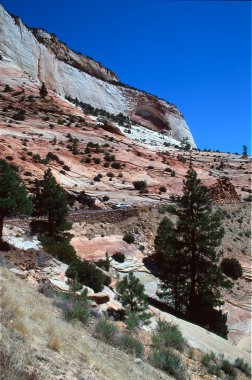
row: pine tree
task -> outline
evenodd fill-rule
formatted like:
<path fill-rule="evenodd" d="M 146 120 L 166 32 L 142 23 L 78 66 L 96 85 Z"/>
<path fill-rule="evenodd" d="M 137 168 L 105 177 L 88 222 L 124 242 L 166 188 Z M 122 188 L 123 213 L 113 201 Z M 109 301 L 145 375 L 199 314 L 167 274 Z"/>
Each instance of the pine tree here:
<path fill-rule="evenodd" d="M 220 289 L 223 287 L 230 287 L 231 283 L 227 280 L 223 274 L 219 264 L 219 260 L 221 256 L 217 251 L 224 233 L 218 213 L 212 211 L 211 202 L 206 187 L 202 186 L 201 181 L 197 178 L 197 174 L 191 167 L 187 173 L 184 183 L 183 191 L 183 195 L 175 197 L 175 207 L 171 210 L 177 218 L 176 224 L 174 227 L 171 222 L 166 222 L 166 226 L 161 233 L 165 237 L 160 238 L 160 230 L 156 240 L 157 263 L 160 269 L 161 278 L 163 281 L 163 287 L 168 290 L 172 295 L 173 305 L 175 305 L 175 298 L 179 301 L 176 307 L 177 310 L 182 310 L 189 319 L 210 329 L 224 336 L 227 334 L 226 321 L 226 316 L 214 308 L 222 305 Z M 164 259 L 158 260 L 163 245 Z M 175 281 L 175 273 L 179 273 Z M 177 290 L 179 294 L 175 297 Z"/>
<path fill-rule="evenodd" d="M 150 314 L 146 312 L 148 305 L 147 297 L 144 292 L 144 286 L 142 285 L 137 277 L 136 278 L 131 270 L 128 275 L 123 278 L 122 280 L 118 282 L 116 289 L 119 294 L 118 298 L 124 307 L 126 311 L 126 313 L 132 320 L 134 315 L 136 320 L 140 320 L 144 324 L 149 324 Z"/>
<path fill-rule="evenodd" d="M 243 149 L 242 156 L 243 158 L 247 158 L 248 157 L 247 152 L 247 146 L 245 145 L 243 145 Z"/>
<path fill-rule="evenodd" d="M 32 202 L 28 195 L 24 185 L 22 183 L 17 173 L 6 161 L 0 159 L 0 245 L 2 241 L 3 224 L 4 218 L 8 216 L 22 214 L 30 214 L 32 210 Z"/>
<path fill-rule="evenodd" d="M 48 95 L 48 92 L 44 82 L 43 81 L 40 89 L 40 96 L 44 98 L 45 97 Z"/>
<path fill-rule="evenodd" d="M 48 219 L 46 229 L 49 236 L 55 236 L 60 232 L 65 230 L 69 228 L 69 225 L 66 220 L 68 213 L 68 207 L 67 198 L 65 192 L 62 188 L 56 181 L 52 174 L 49 168 L 44 174 L 43 180 L 41 182 L 38 186 L 36 198 L 34 200 L 36 212 L 43 214 L 46 214 Z"/>

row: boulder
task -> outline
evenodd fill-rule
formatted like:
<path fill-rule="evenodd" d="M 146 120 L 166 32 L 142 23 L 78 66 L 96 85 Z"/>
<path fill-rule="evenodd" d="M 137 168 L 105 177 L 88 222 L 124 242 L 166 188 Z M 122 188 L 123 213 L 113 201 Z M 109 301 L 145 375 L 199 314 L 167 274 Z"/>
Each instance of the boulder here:
<path fill-rule="evenodd" d="M 19 277 L 24 279 L 25 278 L 27 277 L 27 273 L 19 269 L 15 268 L 12 268 L 8 270 L 13 273 Z"/>
<path fill-rule="evenodd" d="M 101 304 L 106 303 L 110 301 L 110 297 L 106 294 L 102 292 L 98 292 L 98 293 L 91 294 L 89 297 L 90 299 L 94 301 L 98 304 Z"/>
<path fill-rule="evenodd" d="M 53 287 L 55 287 L 60 290 L 63 291 L 69 291 L 69 286 L 66 282 L 54 279 L 49 279 L 49 280 Z"/>

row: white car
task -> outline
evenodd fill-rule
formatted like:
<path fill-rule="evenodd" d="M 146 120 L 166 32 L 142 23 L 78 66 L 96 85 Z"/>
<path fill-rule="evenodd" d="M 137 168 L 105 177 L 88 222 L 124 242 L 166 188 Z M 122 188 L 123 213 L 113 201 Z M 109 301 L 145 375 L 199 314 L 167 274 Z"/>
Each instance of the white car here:
<path fill-rule="evenodd" d="M 123 210 L 128 209 L 131 207 L 127 204 L 123 203 L 119 203 L 115 205 L 115 209 L 118 209 Z"/>

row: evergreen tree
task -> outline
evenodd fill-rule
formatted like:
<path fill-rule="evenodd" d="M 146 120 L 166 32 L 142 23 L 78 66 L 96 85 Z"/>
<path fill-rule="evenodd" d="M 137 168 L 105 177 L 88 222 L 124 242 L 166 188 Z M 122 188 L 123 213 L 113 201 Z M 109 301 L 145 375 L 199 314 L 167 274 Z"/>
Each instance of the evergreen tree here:
<path fill-rule="evenodd" d="M 56 181 L 52 174 L 49 168 L 44 174 L 43 180 L 38 184 L 37 194 L 34 201 L 35 205 L 35 210 L 39 213 L 46 214 L 48 218 L 46 228 L 49 236 L 53 236 L 57 235 L 61 231 L 63 231 L 69 228 L 69 224 L 66 220 L 68 213 L 68 207 L 67 198 L 65 192 L 62 188 Z"/>
<path fill-rule="evenodd" d="M 247 146 L 245 145 L 243 145 L 243 149 L 242 156 L 243 158 L 247 158 L 248 157 L 247 152 Z"/>
<path fill-rule="evenodd" d="M 44 98 L 45 97 L 48 95 L 48 92 L 44 82 L 43 81 L 40 89 L 40 96 Z"/>
<path fill-rule="evenodd" d="M 218 213 L 212 211 L 211 202 L 206 187 L 202 186 L 200 181 L 197 177 L 197 173 L 190 167 L 187 173 L 183 189 L 183 195 L 175 197 L 175 206 L 170 210 L 178 218 L 174 227 L 171 221 L 162 222 L 164 226 L 160 225 L 158 234 L 155 241 L 156 245 L 156 252 L 157 261 L 163 286 L 172 295 L 171 299 L 176 310 L 182 311 L 190 320 L 202 325 L 224 336 L 227 334 L 226 321 L 226 316 L 214 308 L 222 305 L 220 290 L 223 287 L 231 287 L 230 281 L 225 278 L 220 267 L 219 262 L 221 255 L 217 250 L 224 233 Z M 175 298 L 177 302 L 175 306 Z"/>
<path fill-rule="evenodd" d="M 2 240 L 3 222 L 5 217 L 13 215 L 22 214 L 30 214 L 32 210 L 32 202 L 28 195 L 24 185 L 22 183 L 17 173 L 6 161 L 0 159 L 0 245 Z"/>
<path fill-rule="evenodd" d="M 146 312 L 148 305 L 147 297 L 144 292 L 144 286 L 142 285 L 137 277 L 136 278 L 131 270 L 128 275 L 124 277 L 121 281 L 118 282 L 116 289 L 119 294 L 118 298 L 124 307 L 128 316 L 132 319 L 139 320 L 144 324 L 149 324 L 150 314 Z"/>

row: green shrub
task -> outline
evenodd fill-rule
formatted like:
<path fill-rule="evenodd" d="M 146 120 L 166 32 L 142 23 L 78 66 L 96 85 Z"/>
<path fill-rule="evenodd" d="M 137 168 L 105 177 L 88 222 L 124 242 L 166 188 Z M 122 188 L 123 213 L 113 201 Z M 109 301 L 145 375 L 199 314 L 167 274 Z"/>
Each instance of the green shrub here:
<path fill-rule="evenodd" d="M 235 369 L 234 367 L 230 362 L 226 360 L 222 360 L 221 364 L 221 368 L 224 373 L 233 377 L 233 378 L 237 378 L 236 377 L 237 374 Z"/>
<path fill-rule="evenodd" d="M 78 320 L 85 324 L 87 323 L 90 316 L 90 313 L 86 305 L 79 303 L 77 303 L 68 309 L 64 310 L 64 317 L 68 322 Z"/>
<path fill-rule="evenodd" d="M 125 260 L 125 254 L 124 254 L 120 252 L 117 252 L 113 254 L 112 257 L 114 260 L 120 263 L 123 263 Z"/>
<path fill-rule="evenodd" d="M 243 199 L 245 200 L 243 201 L 252 202 L 252 195 L 249 195 Z"/>
<path fill-rule="evenodd" d="M 70 263 L 69 267 L 66 272 L 66 274 L 68 277 L 73 279 L 78 278 L 79 282 L 83 284 L 92 288 L 96 293 L 102 290 L 104 285 L 109 285 L 111 281 L 110 277 L 105 275 L 102 271 L 97 268 L 95 264 L 89 261 L 85 260 L 81 260 L 77 258 L 72 262 Z"/>
<path fill-rule="evenodd" d="M 140 181 L 133 181 L 133 185 L 136 190 L 145 190 L 147 185 L 146 182 L 147 181 L 142 180 Z"/>
<path fill-rule="evenodd" d="M 208 354 L 204 354 L 201 359 L 201 363 L 205 366 L 209 366 L 207 365 L 209 364 L 211 360 L 211 356 Z"/>
<path fill-rule="evenodd" d="M 110 262 L 107 254 L 106 253 L 106 258 L 104 259 L 100 259 L 96 262 L 95 263 L 97 267 L 98 265 L 98 267 L 103 269 L 108 272 L 110 268 Z"/>
<path fill-rule="evenodd" d="M 67 264 L 69 264 L 72 262 L 77 258 L 75 249 L 68 243 L 70 242 L 60 242 L 54 244 L 44 245 L 44 247 L 45 251 L 51 254 L 59 260 Z"/>
<path fill-rule="evenodd" d="M 106 342 L 107 342 L 111 343 L 114 339 L 116 334 L 118 331 L 116 326 L 110 322 L 105 319 L 99 320 L 95 327 L 95 331 L 94 333 L 95 337 Z"/>
<path fill-rule="evenodd" d="M 213 375 L 219 377 L 217 378 L 221 377 L 221 368 L 216 364 L 209 364 L 207 367 L 208 372 Z"/>
<path fill-rule="evenodd" d="M 241 358 L 237 358 L 235 361 L 235 366 L 247 375 L 250 376 L 251 374 L 251 368 L 248 363 L 247 363 Z"/>
<path fill-rule="evenodd" d="M 131 233 L 126 233 L 123 238 L 123 240 L 129 244 L 134 243 L 135 239 L 134 235 Z"/>
<path fill-rule="evenodd" d="M 160 193 L 161 192 L 166 192 L 167 191 L 166 187 L 162 186 L 159 188 Z"/>
<path fill-rule="evenodd" d="M 119 342 L 119 347 L 121 348 L 129 354 L 131 354 L 140 357 L 143 355 L 144 351 L 144 347 L 140 340 L 137 339 L 128 334 L 124 334 L 120 337 Z"/>
<path fill-rule="evenodd" d="M 152 341 L 155 347 L 158 348 L 164 348 L 168 346 L 173 348 L 176 349 L 181 352 L 184 350 L 185 344 L 186 343 L 184 338 L 183 337 L 181 332 L 176 325 L 167 322 L 161 321 L 159 321 L 157 327 L 156 332 L 152 337 Z"/>
<path fill-rule="evenodd" d="M 121 169 L 121 165 L 120 162 L 112 162 L 111 167 L 115 169 Z"/>
<path fill-rule="evenodd" d="M 155 367 L 159 368 L 178 379 L 179 380 L 184 380 L 186 379 L 186 375 L 184 367 L 182 366 L 182 362 L 179 356 L 167 349 L 154 349 L 151 354 L 151 361 Z"/>
<path fill-rule="evenodd" d="M 109 172 L 105 175 L 108 177 L 113 178 L 114 177 L 114 173 L 110 172 Z"/>
<path fill-rule="evenodd" d="M 242 268 L 240 263 L 237 259 L 231 258 L 223 258 L 220 265 L 224 274 L 234 280 L 236 280 L 242 276 Z"/>

